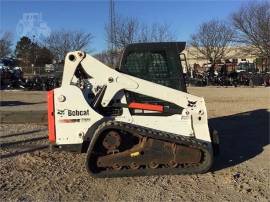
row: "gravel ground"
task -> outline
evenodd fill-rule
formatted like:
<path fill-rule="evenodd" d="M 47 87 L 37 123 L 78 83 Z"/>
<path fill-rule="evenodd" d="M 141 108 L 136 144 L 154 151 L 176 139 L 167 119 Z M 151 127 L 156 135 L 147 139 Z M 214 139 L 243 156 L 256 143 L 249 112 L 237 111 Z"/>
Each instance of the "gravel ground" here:
<path fill-rule="evenodd" d="M 2 122 L 0 130 L 0 153 L 1 157 L 0 170 L 0 201 L 7 201 L 270 201 L 269 185 L 270 177 L 269 113 L 270 103 L 270 88 L 211 88 L 189 88 L 190 93 L 205 97 L 211 125 L 219 131 L 221 144 L 221 155 L 216 159 L 213 169 L 206 174 L 183 176 L 179 175 L 173 176 L 154 176 L 121 178 L 95 179 L 88 175 L 84 167 L 85 154 L 77 154 L 65 152 L 50 152 L 47 147 L 47 127 L 42 116 L 33 119 L 27 114 L 20 113 L 16 115 L 18 124 L 8 123 L 11 119 L 1 118 Z M 45 113 L 46 107 L 45 101 L 46 97 L 44 92 L 6 92 L 1 92 L 1 103 L 0 112 L 15 114 L 20 111 L 31 111 L 31 113 Z"/>

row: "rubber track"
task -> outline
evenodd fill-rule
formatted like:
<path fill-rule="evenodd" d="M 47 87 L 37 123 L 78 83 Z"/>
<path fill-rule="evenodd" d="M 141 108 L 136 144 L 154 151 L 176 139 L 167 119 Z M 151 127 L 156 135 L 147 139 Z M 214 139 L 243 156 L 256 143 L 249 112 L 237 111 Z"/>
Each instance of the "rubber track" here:
<path fill-rule="evenodd" d="M 86 164 L 89 174 L 95 177 L 114 177 L 137 176 L 153 175 L 178 174 L 191 174 L 202 173 L 207 172 L 212 165 L 213 161 L 213 155 L 212 148 L 209 148 L 208 144 L 200 140 L 198 140 L 192 137 L 181 136 L 181 135 L 160 131 L 153 129 L 135 125 L 127 123 L 115 121 L 105 121 L 97 128 L 93 137 L 97 136 L 103 132 L 104 130 L 111 129 L 123 130 L 128 132 L 132 134 L 137 133 L 142 136 L 148 137 L 173 143 L 184 145 L 198 149 L 203 152 L 203 162 L 197 164 L 181 166 L 179 164 L 178 168 L 159 168 L 155 169 L 147 168 L 142 168 L 135 170 L 129 169 L 125 169 L 118 171 L 110 170 L 102 171 L 99 173 L 93 173 L 89 167 L 89 163 L 91 164 L 92 162 L 88 162 L 92 154 L 92 148 L 88 147 Z"/>

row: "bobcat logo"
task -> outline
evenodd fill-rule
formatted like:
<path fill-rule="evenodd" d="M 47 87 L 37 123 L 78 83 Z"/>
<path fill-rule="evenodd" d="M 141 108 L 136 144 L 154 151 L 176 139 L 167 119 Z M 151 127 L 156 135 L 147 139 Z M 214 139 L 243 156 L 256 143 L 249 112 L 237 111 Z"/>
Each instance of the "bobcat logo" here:
<path fill-rule="evenodd" d="M 59 109 L 58 110 L 57 114 L 61 116 L 59 117 L 62 117 L 66 115 L 69 116 L 87 116 L 89 115 L 89 111 L 88 109 L 86 110 L 76 110 L 62 109 L 64 110 Z M 66 110 L 67 112 L 67 113 L 65 112 Z"/>
<path fill-rule="evenodd" d="M 69 110 L 67 109 L 61 110 L 59 108 L 57 114 L 61 116 L 62 118 L 65 114 L 65 110 Z"/>

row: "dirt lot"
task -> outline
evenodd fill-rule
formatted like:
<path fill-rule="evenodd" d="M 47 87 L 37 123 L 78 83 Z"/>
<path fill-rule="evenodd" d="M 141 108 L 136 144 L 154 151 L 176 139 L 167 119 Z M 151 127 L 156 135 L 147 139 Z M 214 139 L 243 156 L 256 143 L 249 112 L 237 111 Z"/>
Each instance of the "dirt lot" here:
<path fill-rule="evenodd" d="M 1 117 L 0 142 L 1 146 L 0 151 L 1 158 L 0 171 L 0 201 L 7 201 L 131 201 L 266 201 L 270 201 L 270 169 L 269 121 L 270 93 L 270 88 L 188 88 L 191 93 L 205 97 L 211 125 L 219 131 L 221 144 L 221 154 L 216 160 L 213 169 L 206 174 L 186 176 L 158 176 L 100 179 L 89 177 L 84 166 L 85 155 L 62 152 L 50 152 L 47 148 L 47 127 L 45 122 L 46 118 L 46 94 L 42 92 L 1 92 L 1 105 L 0 109 Z"/>
<path fill-rule="evenodd" d="M 1 119 L 1 123 L 34 123 L 32 122 L 39 123 L 45 123 L 47 119 L 46 108 L 47 105 L 46 100 L 46 93 L 41 91 L 29 91 L 31 92 L 23 91 L 2 91 L 1 94 L 1 106 L 0 110 L 1 114 L 0 121 Z"/>

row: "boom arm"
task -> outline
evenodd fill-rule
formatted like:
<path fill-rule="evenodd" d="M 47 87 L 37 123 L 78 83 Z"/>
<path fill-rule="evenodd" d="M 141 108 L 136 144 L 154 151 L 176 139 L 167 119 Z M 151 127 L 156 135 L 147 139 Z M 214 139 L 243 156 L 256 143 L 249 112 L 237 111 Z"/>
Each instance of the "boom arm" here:
<path fill-rule="evenodd" d="M 126 90 L 145 95 L 173 103 L 185 109 L 190 109 L 194 110 L 196 108 L 201 104 L 204 103 L 204 99 L 193 95 L 164 86 L 144 80 L 122 73 L 110 68 L 102 63 L 91 56 L 79 51 L 68 53 L 65 60 L 65 65 L 62 85 L 70 85 L 71 80 L 78 65 L 81 64 L 82 67 L 87 74 L 101 83 L 107 86 L 107 88 L 102 101 L 102 106 L 106 107 L 118 91 L 122 90 Z"/>
<path fill-rule="evenodd" d="M 203 98 L 199 97 L 180 91 L 144 80 L 122 73 L 110 68 L 97 60 L 91 56 L 84 53 L 84 52 L 77 51 L 68 53 L 65 60 L 65 64 L 63 76 L 63 80 L 62 85 L 70 85 L 76 69 L 79 64 L 88 75 L 92 78 L 96 80 L 101 84 L 106 86 L 106 90 L 101 103 L 102 107 L 106 107 L 115 95 L 115 94 L 121 90 L 126 90 L 141 94 L 152 97 L 169 102 L 173 103 L 183 108 L 182 115 L 190 117 L 193 129 L 195 134 L 200 134 L 200 131 L 208 131 L 208 126 L 207 113 L 205 103 Z"/>

